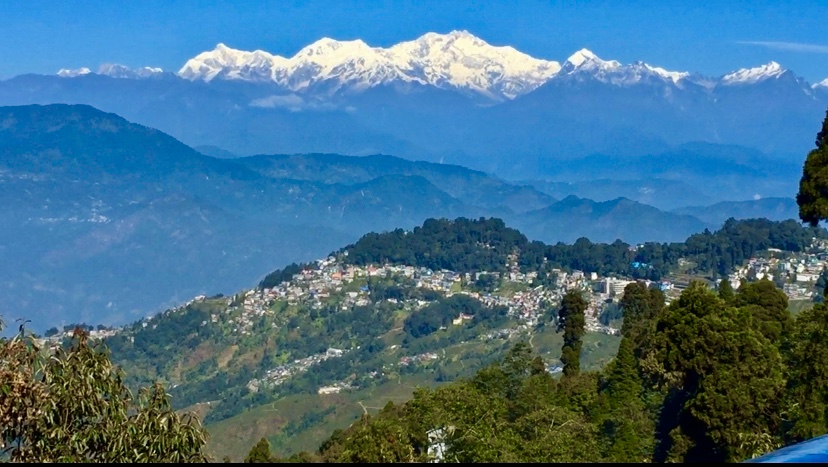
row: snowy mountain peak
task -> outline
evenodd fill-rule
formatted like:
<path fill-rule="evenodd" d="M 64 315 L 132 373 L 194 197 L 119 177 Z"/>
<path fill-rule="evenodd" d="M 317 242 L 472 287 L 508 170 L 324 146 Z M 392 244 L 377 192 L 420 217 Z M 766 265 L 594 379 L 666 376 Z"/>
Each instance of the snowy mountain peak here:
<path fill-rule="evenodd" d="M 670 71 L 639 61 L 626 65 L 614 60 L 604 60 L 588 49 L 583 48 L 570 55 L 562 65 L 555 61 L 534 58 L 511 47 L 492 45 L 466 30 L 453 30 L 447 33 L 429 32 L 413 40 L 401 42 L 388 48 L 373 47 L 361 40 L 340 40 L 324 37 L 302 48 L 290 59 L 261 50 L 246 51 L 233 48 L 223 43 L 188 60 L 177 73 L 180 78 L 210 82 L 215 79 L 275 84 L 281 91 L 316 95 L 321 97 L 344 93 L 357 93 L 382 85 L 403 85 L 397 89 L 411 89 L 411 84 L 455 91 L 493 101 L 509 100 L 528 93 L 551 80 L 596 81 L 616 86 L 647 84 L 681 88 L 691 84 L 710 89 L 723 85 L 750 84 L 781 76 L 788 72 L 775 62 L 754 68 L 737 70 L 720 78 L 707 78 L 685 72 Z M 105 64 L 98 70 L 98 74 L 121 78 L 145 78 L 161 73 L 160 69 L 147 67 L 132 69 L 119 65 Z M 74 70 L 61 69 L 58 76 L 71 77 L 91 73 L 88 68 Z M 828 88 L 828 79 L 811 88 Z"/>
<path fill-rule="evenodd" d="M 346 50 L 350 53 L 357 52 L 366 52 L 372 49 L 363 41 L 358 39 L 350 41 L 340 41 L 325 37 L 301 49 L 293 58 L 303 57 L 307 57 L 315 55 L 323 55 L 342 50 Z"/>
<path fill-rule="evenodd" d="M 448 36 L 456 38 L 461 38 L 459 37 L 468 38 L 479 39 L 468 31 L 466 30 L 452 30 L 446 35 Z"/>
<path fill-rule="evenodd" d="M 633 85 L 644 82 L 668 82 L 680 87 L 680 81 L 691 75 L 686 72 L 669 71 L 663 68 L 652 66 L 639 60 L 629 65 L 624 65 L 615 60 L 603 60 L 590 50 L 583 48 L 572 54 L 563 65 L 561 72 L 561 77 L 579 80 L 592 79 L 605 83 L 620 86 Z"/>
<path fill-rule="evenodd" d="M 102 64 L 98 69 L 97 74 L 117 78 L 146 78 L 163 72 L 162 68 L 148 67 L 143 67 L 135 69 L 132 69 L 126 66 L 118 64 Z"/>
<path fill-rule="evenodd" d="M 117 78 L 127 78 L 131 79 L 146 78 L 163 73 L 162 68 L 150 67 L 144 67 L 133 69 L 123 65 L 117 64 L 106 63 L 99 66 L 95 74 Z M 77 69 L 61 69 L 56 74 L 61 77 L 75 77 L 93 73 L 89 68 L 84 67 Z"/>
<path fill-rule="evenodd" d="M 684 72 L 668 71 L 663 68 L 659 67 L 654 67 L 643 62 L 638 62 L 639 65 L 643 67 L 650 72 L 663 78 L 671 80 L 673 83 L 677 83 L 681 80 L 690 76 L 690 72 Z"/>
<path fill-rule="evenodd" d="M 75 77 L 80 76 L 91 73 L 91 69 L 84 67 L 77 69 L 60 69 L 57 73 L 58 76 L 63 77 Z"/>
<path fill-rule="evenodd" d="M 179 76 L 188 79 L 209 81 L 216 78 L 266 82 L 274 82 L 296 93 L 314 89 L 329 93 L 344 91 L 357 91 L 392 82 L 417 83 L 447 89 L 457 89 L 483 95 L 495 100 L 510 99 L 535 89 L 561 70 L 558 62 L 536 59 L 507 46 L 493 46 L 465 30 L 455 30 L 446 34 L 428 33 L 413 41 L 403 42 L 388 48 L 373 48 L 361 40 L 340 41 L 330 38 L 323 38 L 301 49 L 290 59 L 272 55 L 262 51 L 248 52 L 232 49 L 219 43 L 214 50 L 202 53 L 186 62 L 179 72 Z"/>
<path fill-rule="evenodd" d="M 721 82 L 726 85 L 752 84 L 772 78 L 777 78 L 788 70 L 783 69 L 776 61 L 772 61 L 759 67 L 751 68 L 747 69 L 743 68 L 731 73 L 725 75 L 721 78 Z"/>
<path fill-rule="evenodd" d="M 591 51 L 585 48 L 582 48 L 570 56 L 565 62 L 568 63 L 575 67 L 577 67 L 588 61 L 600 61 L 600 59 Z"/>
<path fill-rule="evenodd" d="M 183 78 L 194 80 L 198 79 L 209 81 L 220 76 L 226 79 L 236 79 L 252 81 L 273 81 L 272 70 L 275 66 L 284 65 L 287 59 L 279 56 L 275 56 L 261 50 L 249 52 L 231 48 L 220 42 L 212 51 L 206 51 L 187 61 L 177 74 Z"/>
<path fill-rule="evenodd" d="M 562 69 L 564 73 L 584 72 L 585 71 L 593 73 L 603 73 L 621 68 L 620 62 L 613 60 L 607 61 L 603 60 L 591 51 L 585 48 L 582 48 L 570 56 L 565 63 Z"/>
<path fill-rule="evenodd" d="M 455 30 L 446 34 L 428 33 L 412 41 L 403 42 L 383 50 L 383 54 L 410 80 L 444 88 L 455 88 L 497 99 L 510 99 L 535 89 L 557 73 L 560 69 L 560 63 L 537 59 L 508 46 L 493 46 L 465 30 L 461 31 Z"/>

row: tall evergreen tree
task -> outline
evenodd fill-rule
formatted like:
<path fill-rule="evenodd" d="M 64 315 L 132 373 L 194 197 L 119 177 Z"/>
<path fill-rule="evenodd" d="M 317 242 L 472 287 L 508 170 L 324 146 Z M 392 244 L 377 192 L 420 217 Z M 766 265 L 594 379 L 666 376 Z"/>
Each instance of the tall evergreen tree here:
<path fill-rule="evenodd" d="M 647 346 L 655 327 L 656 318 L 664 308 L 664 295 L 660 290 L 653 288 L 647 288 L 643 282 L 636 282 L 626 286 L 624 294 L 619 303 L 622 310 L 623 320 L 621 334 L 629 339 L 635 356 L 640 358 L 643 347 Z"/>
<path fill-rule="evenodd" d="M 606 458 L 616 462 L 640 462 L 651 459 L 652 448 L 654 421 L 647 412 L 641 399 L 643 387 L 633 350 L 634 345 L 629 338 L 623 336 L 615 359 L 607 366 L 601 392 L 603 416 L 599 417 L 607 443 L 606 450 Z"/>
<path fill-rule="evenodd" d="M 633 353 L 633 342 L 628 338 L 622 337 L 615 359 L 608 366 L 606 372 L 606 379 L 604 391 L 610 404 L 613 408 L 617 408 L 639 399 L 641 391 L 641 383 L 638 376 L 635 359 Z"/>
<path fill-rule="evenodd" d="M 802 221 L 817 226 L 820 221 L 828 219 L 828 111 L 815 141 L 816 148 L 808 154 L 803 168 L 803 172 L 797 197 L 797 203 L 799 207 L 799 214 Z"/>
<path fill-rule="evenodd" d="M 582 296 L 580 292 L 573 289 L 567 292 L 563 299 L 558 315 L 558 331 L 563 330 L 563 344 L 561 360 L 563 364 L 563 374 L 565 377 L 574 376 L 580 373 L 580 357 L 582 346 L 582 339 L 585 332 L 585 312 L 588 305 Z"/>
<path fill-rule="evenodd" d="M 774 435 L 778 433 L 781 395 L 784 387 L 781 358 L 777 347 L 750 324 L 752 319 L 745 311 L 728 307 L 702 283 L 694 282 L 668 309 L 658 322 L 661 363 L 670 392 L 661 420 L 659 455 L 654 459 L 688 462 L 734 462 L 771 450 L 775 445 Z"/>
<path fill-rule="evenodd" d="M 723 277 L 719 283 L 718 288 L 718 295 L 724 302 L 729 304 L 732 303 L 735 297 L 735 293 L 728 277 Z"/>

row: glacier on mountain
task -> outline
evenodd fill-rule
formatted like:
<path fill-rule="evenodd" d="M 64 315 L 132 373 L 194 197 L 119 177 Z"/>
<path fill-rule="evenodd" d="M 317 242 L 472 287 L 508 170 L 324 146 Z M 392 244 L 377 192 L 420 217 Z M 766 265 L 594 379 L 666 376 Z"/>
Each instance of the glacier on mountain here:
<path fill-rule="evenodd" d="M 361 40 L 345 41 L 323 38 L 303 48 L 291 58 L 272 55 L 262 51 L 248 52 L 232 49 L 222 44 L 187 61 L 178 74 L 185 79 L 211 81 L 215 78 L 274 82 L 294 92 L 300 92 L 324 85 L 327 92 L 335 92 L 345 88 L 352 92 L 394 82 L 416 83 L 446 89 L 468 90 L 495 99 L 510 99 L 535 89 L 559 71 L 558 62 L 536 59 L 507 46 L 499 47 L 493 46 L 465 31 L 453 31 L 447 35 L 428 33 L 413 41 L 402 42 L 389 48 L 371 47 Z"/>
<path fill-rule="evenodd" d="M 147 78 L 164 72 L 161 68 L 151 67 L 144 67 L 133 69 L 123 65 L 107 63 L 101 65 L 95 73 L 95 74 L 107 76 L 114 78 L 125 78 L 132 79 Z M 57 72 L 57 75 L 63 77 L 76 77 L 86 75 L 93 72 L 88 68 L 84 67 L 77 69 L 62 69 Z"/>
<path fill-rule="evenodd" d="M 60 69 L 57 73 L 58 76 L 63 77 L 75 77 L 80 76 L 91 73 L 91 69 L 84 67 L 76 69 Z"/>
<path fill-rule="evenodd" d="M 562 78 L 566 76 L 593 79 L 606 83 L 621 86 L 633 85 L 652 79 L 658 80 L 678 86 L 681 80 L 691 75 L 687 72 L 681 72 L 669 71 L 659 67 L 655 67 L 640 61 L 634 62 L 628 65 L 624 65 L 614 60 L 603 60 L 591 51 L 587 49 L 581 49 L 570 56 L 564 64 L 558 77 Z"/>
<path fill-rule="evenodd" d="M 724 75 L 721 79 L 721 83 L 725 85 L 753 84 L 773 78 L 777 78 L 787 71 L 781 67 L 778 63 L 772 61 L 759 67 L 751 68 L 747 69 L 743 68 L 731 73 Z"/>
<path fill-rule="evenodd" d="M 414 40 L 402 42 L 387 48 L 371 47 L 361 40 L 339 41 L 329 38 L 323 38 L 302 49 L 290 59 L 261 51 L 249 52 L 232 49 L 222 44 L 187 61 L 177 74 L 186 79 L 208 81 L 222 79 L 275 83 L 294 93 L 311 92 L 332 94 L 342 91 L 355 92 L 390 83 L 415 83 L 482 96 L 495 101 L 510 100 L 530 92 L 556 77 L 590 78 L 616 85 L 630 85 L 652 79 L 678 86 L 690 73 L 670 71 L 641 62 L 626 65 L 614 60 L 605 61 L 587 49 L 577 51 L 562 65 L 556 61 L 537 59 L 508 46 L 493 46 L 466 31 L 453 31 L 447 34 L 428 33 Z"/>
<path fill-rule="evenodd" d="M 150 67 L 143 67 L 135 69 L 132 69 L 126 66 L 118 64 L 102 64 L 96 73 L 100 75 L 103 75 L 115 78 L 146 78 L 163 72 L 162 68 Z"/>

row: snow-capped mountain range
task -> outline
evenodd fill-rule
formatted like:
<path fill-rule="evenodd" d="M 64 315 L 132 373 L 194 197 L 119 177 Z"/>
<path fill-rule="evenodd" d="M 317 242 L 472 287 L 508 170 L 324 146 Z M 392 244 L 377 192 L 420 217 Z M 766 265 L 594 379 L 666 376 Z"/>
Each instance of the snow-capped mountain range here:
<path fill-rule="evenodd" d="M 620 87 L 655 81 L 680 88 L 689 83 L 706 87 L 749 85 L 779 78 L 790 72 L 774 62 L 753 68 L 743 68 L 718 78 L 707 78 L 687 72 L 669 71 L 640 61 L 626 65 L 614 60 L 603 60 L 587 49 L 581 49 L 570 56 L 564 63 L 534 58 L 508 46 L 493 46 L 466 31 L 453 31 L 447 34 L 428 33 L 412 41 L 401 42 L 388 48 L 372 47 L 361 40 L 343 41 L 323 38 L 303 48 L 290 59 L 260 50 L 251 52 L 233 49 L 220 43 L 215 49 L 201 53 L 186 62 L 176 74 L 181 78 L 196 81 L 230 80 L 274 84 L 294 93 L 314 93 L 318 94 L 357 93 L 376 86 L 394 84 L 415 84 L 463 92 L 497 101 L 510 100 L 527 93 L 554 79 L 593 79 Z M 97 74 L 121 78 L 145 78 L 163 73 L 161 69 L 146 67 L 133 70 L 121 65 L 106 64 L 100 67 Z M 90 73 L 88 67 L 75 70 L 60 69 L 58 76 L 74 77 Z M 811 87 L 828 88 L 828 79 Z"/>
<path fill-rule="evenodd" d="M 389 48 L 372 48 L 361 40 L 343 41 L 323 38 L 304 48 L 289 59 L 258 50 L 253 52 L 238 51 L 220 43 L 214 50 L 202 53 L 185 63 L 177 75 L 192 80 L 235 79 L 256 82 L 274 82 L 296 93 L 323 87 L 329 92 L 348 91 L 359 91 L 380 85 L 395 83 L 414 83 L 446 89 L 456 89 L 468 91 L 496 99 L 510 99 L 535 89 L 557 73 L 561 68 L 558 62 L 535 59 L 510 47 L 494 47 L 465 31 L 454 31 L 445 35 L 429 33 L 413 41 L 402 42 Z"/>
<path fill-rule="evenodd" d="M 102 64 L 98 69 L 96 74 L 109 76 L 115 78 L 129 78 L 133 79 L 150 77 L 164 72 L 161 68 L 147 67 L 132 69 L 126 66 L 118 64 Z M 77 69 L 62 69 L 57 72 L 57 75 L 63 77 L 75 77 L 85 75 L 92 72 L 89 68 L 84 67 Z"/>

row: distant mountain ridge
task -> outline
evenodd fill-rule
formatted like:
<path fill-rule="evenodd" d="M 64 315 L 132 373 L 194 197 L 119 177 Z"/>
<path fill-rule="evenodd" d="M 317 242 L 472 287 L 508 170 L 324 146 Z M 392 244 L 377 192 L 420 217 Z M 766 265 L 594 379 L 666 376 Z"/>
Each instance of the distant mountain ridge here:
<path fill-rule="evenodd" d="M 691 215 L 709 224 L 722 225 L 728 218 L 733 217 L 737 219 L 760 218 L 766 218 L 773 221 L 779 221 L 791 219 L 799 219 L 799 208 L 794 198 L 769 197 L 755 200 L 722 202 L 707 206 L 694 206 L 675 209 L 671 211 L 678 214 Z"/>
<path fill-rule="evenodd" d="M 686 232 L 698 232 L 707 227 L 705 223 L 694 217 L 687 215 L 669 213 L 625 198 L 618 198 L 610 201 L 598 202 L 570 195 L 559 202 L 545 208 L 528 213 L 521 219 L 516 221 L 517 228 L 532 238 L 552 238 L 569 244 L 584 236 L 592 241 L 610 243 L 618 239 L 633 243 L 648 242 L 648 232 L 660 231 L 660 241 L 672 242 L 682 240 Z"/>
<path fill-rule="evenodd" d="M 291 92 L 327 94 L 358 92 L 371 88 L 395 83 L 424 85 L 463 92 L 497 101 L 510 100 L 528 93 L 552 79 L 570 79 L 585 75 L 603 82 L 623 86 L 656 81 L 682 88 L 689 85 L 710 89 L 719 86 L 748 85 L 779 78 L 790 72 L 774 62 L 752 68 L 742 68 L 715 79 L 684 71 L 671 71 L 639 61 L 625 66 L 614 60 L 603 60 L 588 49 L 578 50 L 563 62 L 534 58 L 509 46 L 493 46 L 465 30 L 455 30 L 445 34 L 429 32 L 414 40 L 402 42 L 387 48 L 372 47 L 361 40 L 340 41 L 325 37 L 303 48 L 290 58 L 274 55 L 262 50 L 248 51 L 237 50 L 220 43 L 211 51 L 205 51 L 188 60 L 176 74 L 188 80 L 234 80 L 257 83 L 271 83 Z M 161 73 L 160 69 L 149 67 L 131 70 L 121 65 L 104 64 L 97 73 L 115 77 L 144 78 Z M 91 73 L 87 67 L 77 70 L 59 70 L 59 76 L 72 77 Z M 808 85 L 803 89 L 816 90 L 820 84 Z"/>
<path fill-rule="evenodd" d="M 561 62 L 533 58 L 510 47 L 493 46 L 465 31 L 431 34 L 387 48 L 371 47 L 363 42 L 321 39 L 289 59 L 262 51 L 246 52 L 224 46 L 196 55 L 177 74 L 150 67 L 134 70 L 108 63 L 98 69 L 62 70 L 59 75 L 22 75 L 0 82 L 0 106 L 61 103 L 90 105 L 165 132 L 193 147 L 215 146 L 237 155 L 332 153 L 353 155 L 392 154 L 412 160 L 448 162 L 515 179 L 537 179 L 544 163 L 600 155 L 622 158 L 664 154 L 693 142 L 751 148 L 778 159 L 791 160 L 811 148 L 816 123 L 823 119 L 828 93 L 824 82 L 812 85 L 775 62 L 710 78 L 688 71 L 673 71 L 639 61 L 628 64 L 602 58 L 584 48 Z M 687 155 L 706 157 L 705 148 L 696 148 Z"/>
<path fill-rule="evenodd" d="M 503 207 L 517 213 L 541 208 L 557 202 L 555 198 L 527 185 L 522 186 L 500 180 L 482 172 L 455 165 L 406 160 L 397 157 L 381 155 L 350 157 L 333 154 L 298 154 L 294 155 L 263 155 L 240 158 L 234 161 L 264 175 L 276 178 L 290 177 L 327 183 L 337 183 L 352 184 L 367 181 L 387 174 L 422 176 L 445 192 L 467 204 L 494 209 Z"/>
<path fill-rule="evenodd" d="M 122 322 L 196 295 L 229 292 L 254 281 L 270 269 L 292 262 L 316 258 L 369 232 L 414 227 L 429 218 L 495 217 L 524 230 L 530 238 L 552 243 L 586 237 L 594 241 L 670 241 L 703 230 L 708 224 L 690 216 L 667 212 L 623 198 L 600 202 L 570 196 L 562 201 L 526 184 L 515 184 L 462 166 L 410 161 L 390 156 L 351 157 L 332 154 L 278 155 L 222 159 L 206 156 L 160 131 L 129 122 L 120 116 L 81 105 L 0 107 L 0 247 L 0 288 L 5 298 L 3 316 L 25 314 L 37 326 L 46 319 L 111 323 Z"/>

